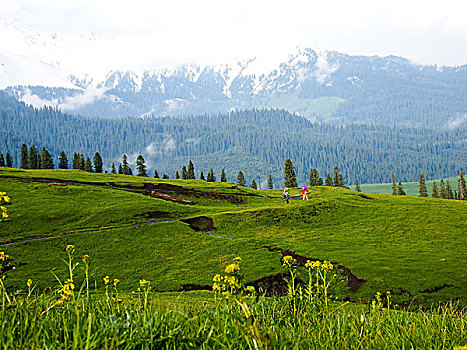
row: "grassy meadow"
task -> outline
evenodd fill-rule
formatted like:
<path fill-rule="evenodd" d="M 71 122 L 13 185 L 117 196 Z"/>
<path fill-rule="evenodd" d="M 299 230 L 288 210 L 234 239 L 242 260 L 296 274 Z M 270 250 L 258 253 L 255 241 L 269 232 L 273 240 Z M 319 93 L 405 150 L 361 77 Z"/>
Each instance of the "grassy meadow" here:
<path fill-rule="evenodd" d="M 110 174 L 91 174 L 74 170 L 25 170 L 0 168 L 0 192 L 6 192 L 11 201 L 5 204 L 9 217 L 0 223 L 0 250 L 12 257 L 15 269 L 4 269 L 3 329 L 0 333 L 1 346 L 13 346 L 12 339 L 19 336 L 25 348 L 43 347 L 72 348 L 350 348 L 451 348 L 456 345 L 467 345 L 465 333 L 467 297 L 467 255 L 466 202 L 428 198 L 362 193 L 340 188 L 313 187 L 308 202 L 293 198 L 287 206 L 279 190 L 254 190 L 228 183 L 209 183 L 199 180 L 167 180 Z M 212 293 L 213 276 L 222 273 L 235 257 L 242 257 L 241 272 L 227 273 L 227 277 L 237 277 L 235 292 Z M 310 276 L 306 261 L 331 262 L 333 267 L 322 290 L 314 292 L 306 289 Z M 190 206 L 151 195 L 151 191 L 190 201 Z M 63 299 L 63 288 L 72 278 L 75 288 L 72 297 Z M 6 319 L 31 324 L 30 333 Z M 296 260 L 292 265 L 283 264 L 286 255 Z M 150 291 L 141 285 L 141 281 L 150 281 Z M 374 296 L 378 291 L 384 295 L 381 302 Z M 71 245 L 73 249 L 73 265 L 69 261 Z M 292 196 L 299 194 L 299 188 L 290 190 Z"/>
<path fill-rule="evenodd" d="M 360 184 L 360 188 L 363 193 L 369 193 L 392 194 L 392 183 L 380 183 L 378 184 Z M 404 190 L 408 196 L 419 196 L 419 181 L 415 182 L 403 182 L 402 184 Z M 440 179 L 435 180 L 426 180 L 427 191 L 429 196 L 431 197 L 432 193 L 433 182 L 436 182 L 438 189 L 440 184 Z M 443 179 L 446 184 L 448 180 L 453 190 L 457 191 L 457 181 L 459 178 L 459 176 L 452 177 Z M 349 189 L 355 190 L 355 185 L 351 185 Z"/>

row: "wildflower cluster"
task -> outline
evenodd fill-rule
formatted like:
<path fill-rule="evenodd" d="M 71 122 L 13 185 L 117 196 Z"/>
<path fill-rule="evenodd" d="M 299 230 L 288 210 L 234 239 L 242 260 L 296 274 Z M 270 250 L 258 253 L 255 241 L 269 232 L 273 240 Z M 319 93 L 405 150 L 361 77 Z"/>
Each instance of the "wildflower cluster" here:
<path fill-rule="evenodd" d="M 308 288 L 307 292 L 308 292 L 310 296 L 313 291 L 312 276 L 312 270 L 316 271 L 315 272 L 315 280 L 314 287 L 316 287 L 316 297 L 323 293 L 326 310 L 327 309 L 328 299 L 328 289 L 331 283 L 337 275 L 335 273 L 331 279 L 328 278 L 327 274 L 334 269 L 334 267 L 331 262 L 327 261 L 322 262 L 317 260 L 313 261 L 308 260 L 305 265 L 308 272 L 309 278 Z"/>
<path fill-rule="evenodd" d="M 378 310 L 378 309 L 382 310 L 384 309 L 383 304 L 383 298 L 381 293 L 379 292 L 378 291 L 375 295 L 375 296 L 371 303 L 372 305 L 372 309 L 374 310 Z M 385 296 L 387 309 L 389 312 L 391 302 L 390 301 L 391 293 L 388 291 L 387 291 Z"/>
<path fill-rule="evenodd" d="M 282 260 L 282 265 L 288 268 L 291 268 L 297 264 L 297 261 L 292 256 L 288 255 L 286 256 L 284 256 Z"/>
<path fill-rule="evenodd" d="M 13 267 L 13 260 L 10 256 L 6 254 L 2 251 L 0 251 L 0 273 L 2 274 Z"/>
<path fill-rule="evenodd" d="M 75 287 L 74 283 L 72 279 L 67 279 L 63 285 L 61 286 L 62 288 L 57 291 L 60 295 L 63 300 L 68 300 L 69 298 L 74 296 L 74 291 Z"/>
<path fill-rule="evenodd" d="M 328 261 L 320 262 L 322 261 L 315 260 L 317 261 L 312 261 L 308 260 L 305 265 L 306 268 L 309 269 L 326 270 L 331 270 L 333 269 L 333 265 Z"/>
<path fill-rule="evenodd" d="M 0 221 L 6 220 L 9 216 L 7 212 L 7 208 L 2 205 L 0 205 L 0 209 L 1 213 L 0 217 Z M 5 194 L 7 193 L 3 192 L 0 192 L 0 203 L 2 204 L 7 203 L 7 205 L 10 201 L 10 197 Z"/>
<path fill-rule="evenodd" d="M 250 291 L 254 291 L 254 287 L 245 287 L 243 280 L 244 280 L 244 276 L 241 272 L 240 263 L 241 265 L 242 260 L 240 257 L 236 257 L 231 264 L 227 265 L 224 271 L 225 276 L 221 276 L 220 274 L 216 274 L 213 279 L 213 290 L 222 294 L 227 298 L 233 295 L 241 294 L 246 290 Z"/>

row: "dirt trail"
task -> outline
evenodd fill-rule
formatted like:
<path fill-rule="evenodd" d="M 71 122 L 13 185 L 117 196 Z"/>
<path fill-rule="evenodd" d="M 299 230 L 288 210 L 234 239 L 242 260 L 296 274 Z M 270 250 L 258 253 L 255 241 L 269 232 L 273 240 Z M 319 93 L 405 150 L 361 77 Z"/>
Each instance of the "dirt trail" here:
<path fill-rule="evenodd" d="M 155 220 L 151 221 L 139 222 L 131 224 L 121 225 L 108 227 L 104 227 L 84 229 L 79 230 L 75 231 L 66 232 L 32 236 L 24 237 L 4 242 L 0 242 L 0 246 L 10 245 L 21 242 L 34 241 L 47 239 L 52 238 L 56 238 L 62 236 L 91 232 L 94 232 L 110 230 L 137 226 L 153 224 L 157 223 L 175 221 L 179 220 L 179 218 L 166 218 L 168 219 Z"/>

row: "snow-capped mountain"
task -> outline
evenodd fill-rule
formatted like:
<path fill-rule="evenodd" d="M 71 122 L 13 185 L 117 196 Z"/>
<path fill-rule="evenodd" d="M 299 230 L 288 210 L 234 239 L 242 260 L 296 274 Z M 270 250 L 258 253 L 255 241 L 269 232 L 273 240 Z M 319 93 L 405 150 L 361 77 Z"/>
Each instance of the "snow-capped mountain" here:
<path fill-rule="evenodd" d="M 467 124 L 467 66 L 453 67 L 420 66 L 400 57 L 352 56 L 336 52 L 302 48 L 298 48 L 279 63 L 272 66 L 265 63 L 258 57 L 234 63 L 218 65 L 188 64 L 159 69 L 119 70 L 92 72 L 73 71 L 74 63 L 64 52 L 74 52 L 78 61 L 80 52 L 88 52 L 102 42 L 92 34 L 65 37 L 58 33 L 38 31 L 11 20 L 0 25 L 0 42 L 14 53 L 0 50 L 0 87 L 18 99 L 38 107 L 45 105 L 55 106 L 63 110 L 83 115 L 118 118 L 154 115 L 191 115 L 222 112 L 234 109 L 258 108 L 283 108 L 315 120 L 322 120 L 343 123 L 353 122 L 421 126 L 461 126 Z M 2 39 L 17 38 L 13 43 Z"/>

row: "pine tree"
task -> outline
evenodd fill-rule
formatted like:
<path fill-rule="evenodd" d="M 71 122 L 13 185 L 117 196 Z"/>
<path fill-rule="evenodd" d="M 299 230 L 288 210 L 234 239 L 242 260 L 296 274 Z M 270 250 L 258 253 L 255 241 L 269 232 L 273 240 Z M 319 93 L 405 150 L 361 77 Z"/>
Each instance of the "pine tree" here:
<path fill-rule="evenodd" d="M 38 169 L 39 167 L 39 159 L 38 161 L 39 154 L 37 149 L 34 144 L 29 148 L 28 161 L 29 169 Z"/>
<path fill-rule="evenodd" d="M 175 174 L 175 179 L 180 179 L 180 176 L 178 170 L 177 170 Z"/>
<path fill-rule="evenodd" d="M 309 177 L 309 185 L 312 186 L 319 186 L 323 184 L 318 172 L 317 169 L 314 168 L 310 170 Z"/>
<path fill-rule="evenodd" d="M 53 169 L 54 167 L 53 159 L 48 151 L 45 147 L 42 148 L 41 159 L 41 168 L 44 169 Z"/>
<path fill-rule="evenodd" d="M 441 179 L 440 182 L 440 186 L 439 197 L 445 199 L 447 198 L 447 194 L 445 184 L 443 179 Z"/>
<path fill-rule="evenodd" d="M 446 199 L 454 199 L 454 196 L 452 188 L 450 184 L 450 182 L 448 178 L 446 181 Z"/>
<path fill-rule="evenodd" d="M 128 159 L 126 154 L 123 154 L 122 158 L 122 168 L 123 174 L 128 175 L 130 175 L 131 170 L 128 163 Z"/>
<path fill-rule="evenodd" d="M 116 167 L 114 163 L 112 162 L 111 168 L 111 172 L 112 174 L 116 174 Z"/>
<path fill-rule="evenodd" d="M 137 176 L 147 177 L 147 171 L 144 158 L 142 155 L 138 155 L 136 162 Z"/>
<path fill-rule="evenodd" d="M 269 189 L 273 189 L 273 180 L 271 175 L 269 175 L 268 182 L 268 187 Z"/>
<path fill-rule="evenodd" d="M 123 174 L 123 168 L 121 164 L 119 162 L 118 174 Z"/>
<path fill-rule="evenodd" d="M 96 152 L 93 158 L 94 167 L 95 173 L 102 173 L 103 171 L 103 162 L 102 158 L 98 152 Z"/>
<path fill-rule="evenodd" d="M 195 176 L 194 166 L 192 161 L 190 159 L 188 166 L 187 175 L 188 179 L 193 179 L 197 178 Z"/>
<path fill-rule="evenodd" d="M 79 155 L 78 153 L 74 153 L 73 158 L 72 165 L 72 169 L 79 169 Z"/>
<path fill-rule="evenodd" d="M 4 153 L 0 153 L 0 167 L 5 167 L 5 160 L 3 154 Z"/>
<path fill-rule="evenodd" d="M 435 198 L 439 198 L 439 193 L 438 188 L 436 182 L 437 181 L 433 181 L 432 190 L 432 197 Z"/>
<path fill-rule="evenodd" d="M 6 155 L 6 166 L 11 168 L 13 167 L 13 163 L 11 155 L 8 152 Z"/>
<path fill-rule="evenodd" d="M 257 190 L 257 182 L 256 184 L 255 180 L 252 180 L 251 188 Z"/>
<path fill-rule="evenodd" d="M 165 179 L 169 179 L 169 176 L 168 175 L 164 173 L 162 178 Z"/>
<path fill-rule="evenodd" d="M 323 186 L 324 183 L 322 178 L 318 175 L 318 172 L 316 172 L 317 176 L 317 185 L 319 186 Z"/>
<path fill-rule="evenodd" d="M 79 154 L 78 159 L 78 169 L 84 171 L 85 169 L 85 159 L 83 154 Z M 92 169 L 92 166 L 91 167 Z"/>
<path fill-rule="evenodd" d="M 188 179 L 188 175 L 187 170 L 185 165 L 183 165 L 182 169 L 181 173 L 182 171 L 182 179 L 184 180 Z"/>
<path fill-rule="evenodd" d="M 359 192 L 361 192 L 361 190 L 358 180 L 355 180 L 356 191 Z"/>
<path fill-rule="evenodd" d="M 466 200 L 467 198 L 467 194 L 466 181 L 464 177 L 464 173 L 461 171 L 459 175 L 458 184 L 458 190 L 459 200 Z"/>
<path fill-rule="evenodd" d="M 223 182 L 227 182 L 225 171 L 223 168 L 221 172 L 221 177 L 220 181 Z"/>
<path fill-rule="evenodd" d="M 239 171 L 239 172 L 237 176 L 237 185 L 244 186 L 245 186 L 245 179 L 244 175 L 242 171 Z"/>
<path fill-rule="evenodd" d="M 205 172 L 201 171 L 200 176 L 200 180 L 206 181 L 205 176 L 204 178 L 204 173 Z"/>
<path fill-rule="evenodd" d="M 86 157 L 84 165 L 84 169 L 83 170 L 87 172 L 92 173 L 93 171 L 93 169 L 91 161 L 89 157 Z"/>
<path fill-rule="evenodd" d="M 156 168 L 154 171 L 154 178 L 160 178 L 158 174 L 158 172 Z"/>
<path fill-rule="evenodd" d="M 392 195 L 397 195 L 397 187 L 396 183 L 395 172 L 393 171 L 391 176 L 392 182 Z"/>
<path fill-rule="evenodd" d="M 215 174 L 214 173 L 213 168 L 210 168 L 210 169 L 207 175 L 207 181 L 210 182 L 215 182 L 216 180 Z"/>
<path fill-rule="evenodd" d="M 58 168 L 61 169 L 68 169 L 68 160 L 65 152 L 63 151 L 62 150 L 59 156 L 59 161 Z"/>
<path fill-rule="evenodd" d="M 28 163 L 28 149 L 26 145 L 24 144 L 22 144 L 21 148 L 21 152 L 20 159 L 21 157 L 20 163 L 21 165 L 19 166 L 23 169 L 27 169 L 29 168 Z"/>
<path fill-rule="evenodd" d="M 324 183 L 325 186 L 332 186 L 333 184 L 332 178 L 331 177 L 329 173 L 327 173 Z"/>
<path fill-rule="evenodd" d="M 126 175 L 133 175 L 133 173 L 131 167 L 128 167 L 128 174 Z"/>
<path fill-rule="evenodd" d="M 399 180 L 397 187 L 397 195 L 401 196 L 405 196 L 406 194 L 403 188 L 403 186 L 401 182 Z"/>
<path fill-rule="evenodd" d="M 333 179 L 333 186 L 338 187 L 344 187 L 344 183 L 342 175 L 341 175 L 337 166 L 335 166 L 333 173 L 334 174 Z"/>
<path fill-rule="evenodd" d="M 296 175 L 292 161 L 288 158 L 287 158 L 284 163 L 284 186 L 287 187 L 297 187 L 297 182 Z"/>
<path fill-rule="evenodd" d="M 419 178 L 419 196 L 422 197 L 428 197 L 427 189 L 426 184 L 423 173 L 420 173 Z"/>

